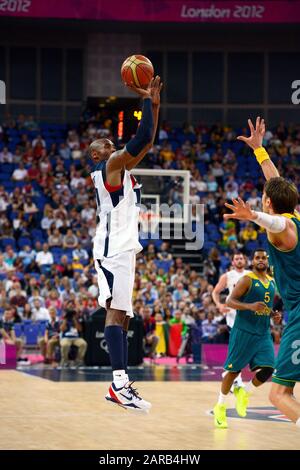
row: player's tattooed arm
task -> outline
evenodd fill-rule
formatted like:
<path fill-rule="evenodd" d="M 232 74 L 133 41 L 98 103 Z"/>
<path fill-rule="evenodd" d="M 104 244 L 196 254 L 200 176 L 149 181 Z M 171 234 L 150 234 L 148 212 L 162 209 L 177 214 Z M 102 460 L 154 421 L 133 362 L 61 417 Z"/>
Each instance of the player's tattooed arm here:
<path fill-rule="evenodd" d="M 252 281 L 250 277 L 246 275 L 241 278 L 236 285 L 233 290 L 226 302 L 226 305 L 231 308 L 238 310 L 247 310 L 256 311 L 260 312 L 265 310 L 266 306 L 264 302 L 260 302 L 248 303 L 240 301 L 240 298 L 244 296 L 248 291 L 251 287 Z"/>
<path fill-rule="evenodd" d="M 237 137 L 237 140 L 243 141 L 245 143 L 253 150 L 259 163 L 260 163 L 264 175 L 267 181 L 268 180 L 273 177 L 277 177 L 280 176 L 277 169 L 269 157 L 266 151 L 262 145 L 266 129 L 265 128 L 265 121 L 259 117 L 256 118 L 256 124 L 255 129 L 251 119 L 248 119 L 248 123 L 251 133 L 250 137 L 240 136 Z M 259 160 L 262 156 L 262 161 Z"/>

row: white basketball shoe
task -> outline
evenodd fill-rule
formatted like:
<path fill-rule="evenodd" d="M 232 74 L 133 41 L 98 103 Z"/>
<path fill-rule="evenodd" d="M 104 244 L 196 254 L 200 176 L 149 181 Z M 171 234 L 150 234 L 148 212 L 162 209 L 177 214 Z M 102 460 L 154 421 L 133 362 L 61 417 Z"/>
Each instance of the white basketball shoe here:
<path fill-rule="evenodd" d="M 140 411 L 148 413 L 152 405 L 148 402 L 140 397 L 136 389 L 135 390 L 132 386 L 134 382 L 128 382 L 126 385 L 120 388 L 117 388 L 114 383 L 112 383 L 106 396 L 105 395 L 105 399 L 120 406 L 125 409 L 133 411 Z"/>

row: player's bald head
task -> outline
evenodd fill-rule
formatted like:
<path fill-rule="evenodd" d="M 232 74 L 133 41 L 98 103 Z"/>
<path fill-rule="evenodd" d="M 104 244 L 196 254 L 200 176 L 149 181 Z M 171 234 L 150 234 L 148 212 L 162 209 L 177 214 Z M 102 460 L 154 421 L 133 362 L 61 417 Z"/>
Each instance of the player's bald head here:
<path fill-rule="evenodd" d="M 89 153 L 91 157 L 95 162 L 105 160 L 107 160 L 111 154 L 115 151 L 115 146 L 113 142 L 109 139 L 107 138 L 100 138 L 102 139 L 97 139 L 92 142 L 89 147 Z"/>

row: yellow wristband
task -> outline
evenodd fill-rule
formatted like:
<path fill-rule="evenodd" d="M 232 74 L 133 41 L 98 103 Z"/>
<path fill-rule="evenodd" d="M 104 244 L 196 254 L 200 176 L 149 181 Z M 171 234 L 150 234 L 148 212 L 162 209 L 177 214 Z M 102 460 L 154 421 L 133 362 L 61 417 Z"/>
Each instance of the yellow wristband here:
<path fill-rule="evenodd" d="M 264 147 L 260 147 L 256 149 L 255 148 L 254 153 L 255 155 L 258 163 L 261 165 L 263 161 L 270 159 L 269 155 L 265 149 Z"/>

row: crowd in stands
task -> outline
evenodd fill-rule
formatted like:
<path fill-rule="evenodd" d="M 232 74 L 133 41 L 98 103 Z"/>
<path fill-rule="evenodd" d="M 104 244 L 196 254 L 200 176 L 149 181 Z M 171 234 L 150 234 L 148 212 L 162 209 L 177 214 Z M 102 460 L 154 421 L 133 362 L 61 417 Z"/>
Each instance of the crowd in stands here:
<path fill-rule="evenodd" d="M 10 323 L 25 321 L 47 321 L 50 325 L 40 338 L 39 344 L 47 362 L 54 361 L 55 342 L 65 329 L 76 328 L 75 339 L 80 339 L 80 322 L 88 318 L 97 307 L 98 286 L 92 258 L 92 240 L 96 227 L 96 204 L 90 172 L 92 166 L 88 153 L 88 146 L 93 139 L 104 137 L 113 138 L 109 121 L 102 122 L 97 116 L 88 113 L 83 116 L 77 128 L 56 124 L 39 124 L 30 116 L 20 115 L 16 120 L 8 115 L 0 125 L 0 316 L 0 336 L 6 331 L 12 342 Z M 182 322 L 182 334 L 186 335 L 186 328 L 193 324 L 195 341 L 210 342 L 226 342 L 228 338 L 224 318 L 212 301 L 211 292 L 220 274 L 230 267 L 230 255 L 241 249 L 247 256 L 257 247 L 266 245 L 266 235 L 251 223 L 242 224 L 231 221 L 224 222 L 225 201 L 239 195 L 248 200 L 253 208 L 259 208 L 264 181 L 259 166 L 244 144 L 236 140 L 237 134 L 247 134 L 247 128 L 235 129 L 217 124 L 209 127 L 200 124 L 196 127 L 185 125 L 179 129 L 171 129 L 166 122 L 160 126 L 157 141 L 141 165 L 149 168 L 184 169 L 191 171 L 191 203 L 205 204 L 205 244 L 199 255 L 204 258 L 203 272 L 199 274 L 172 253 L 172 243 L 167 241 L 146 242 L 144 251 L 138 255 L 134 293 L 134 309 L 145 321 L 145 342 L 150 353 L 167 354 L 166 345 L 159 341 L 160 336 L 154 333 L 164 324 Z M 266 132 L 264 144 L 281 174 L 289 178 L 300 188 L 300 126 L 289 126 L 282 123 Z M 182 203 L 182 187 L 170 188 L 167 201 Z M 62 361 L 66 363 L 71 341 L 61 341 Z M 78 347 L 78 364 L 82 363 L 86 347 L 82 342 Z M 69 311 L 74 311 L 74 325 L 65 326 Z M 19 360 L 21 358 L 23 344 L 20 338 L 17 342 Z M 279 342 L 280 330 L 273 326 L 274 339 Z"/>

